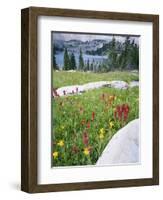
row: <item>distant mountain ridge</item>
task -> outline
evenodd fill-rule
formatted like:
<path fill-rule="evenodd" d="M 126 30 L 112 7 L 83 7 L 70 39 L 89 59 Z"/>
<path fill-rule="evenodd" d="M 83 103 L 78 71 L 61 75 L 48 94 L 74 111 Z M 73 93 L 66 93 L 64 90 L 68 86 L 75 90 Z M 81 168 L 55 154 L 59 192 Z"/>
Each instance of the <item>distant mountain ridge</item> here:
<path fill-rule="evenodd" d="M 69 53 L 79 53 L 80 49 L 81 49 L 84 54 L 93 55 L 99 55 L 101 56 L 106 55 L 108 54 L 108 50 L 110 49 L 112 44 L 111 43 L 112 39 L 105 40 L 103 39 L 97 39 L 84 41 L 77 39 L 63 40 L 59 39 L 61 40 L 56 40 L 53 42 L 54 48 L 55 46 L 56 53 L 62 51 L 60 52 L 64 51 L 65 47 L 67 49 Z M 116 49 L 117 53 L 120 53 L 123 49 L 123 42 L 117 40 L 116 43 Z M 137 43 L 135 43 L 134 39 L 130 39 L 130 42 L 134 42 L 137 46 Z"/>
<path fill-rule="evenodd" d="M 68 50 L 68 52 L 75 52 L 77 53 L 81 49 L 83 53 L 88 53 L 94 51 L 95 51 L 101 48 L 110 42 L 112 40 L 104 40 L 96 39 L 88 41 L 84 41 L 73 39 L 67 41 L 61 40 L 55 40 L 53 45 L 55 46 L 56 52 L 59 51 L 64 51 L 65 48 L 69 49 Z"/>

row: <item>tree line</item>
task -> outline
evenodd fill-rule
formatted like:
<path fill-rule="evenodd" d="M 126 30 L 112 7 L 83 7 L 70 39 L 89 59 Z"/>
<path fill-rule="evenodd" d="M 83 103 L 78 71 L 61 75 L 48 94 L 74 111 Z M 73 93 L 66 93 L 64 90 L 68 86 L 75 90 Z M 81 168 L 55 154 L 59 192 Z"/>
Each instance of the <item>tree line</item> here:
<path fill-rule="evenodd" d="M 139 69 L 139 47 L 135 42 L 134 40 L 131 41 L 129 36 L 128 35 L 123 43 L 118 41 L 117 41 L 114 36 L 111 41 L 103 46 L 102 48 L 97 49 L 98 53 L 99 54 L 105 53 L 106 56 L 107 54 L 107 58 L 108 59 L 103 62 L 95 62 L 94 60 L 90 63 L 89 59 L 84 61 L 83 57 L 83 53 L 81 49 L 81 47 L 79 53 L 78 62 L 76 62 L 75 56 L 73 52 L 69 54 L 67 48 L 64 49 L 64 58 L 63 70 L 77 70 L 86 71 L 101 72 L 105 72 L 117 70 L 126 70 Z M 53 68 L 55 69 L 59 69 L 56 62 L 55 51 L 55 46 L 53 49 L 53 56 L 54 54 L 53 63 Z M 94 52 L 88 52 L 92 55 L 97 55 L 94 50 Z"/>
<path fill-rule="evenodd" d="M 77 68 L 77 65 L 74 53 L 73 52 L 69 54 L 67 48 L 65 48 L 64 53 L 64 59 L 63 57 L 64 61 L 63 70 L 78 70 L 76 69 L 83 71 L 86 69 L 86 66 L 84 62 L 82 50 L 80 48 L 79 57 L 79 62 L 78 60 L 79 65 Z M 56 62 L 55 51 L 55 46 L 53 49 L 53 56 L 54 54 L 53 63 L 53 67 L 56 71 L 57 70 L 59 69 Z M 87 62 L 89 62 L 88 60 Z M 88 66 L 88 63 L 87 64 Z"/>
<path fill-rule="evenodd" d="M 110 70 L 117 69 L 121 70 L 130 69 L 139 69 L 139 49 L 138 45 L 133 41 L 135 40 L 130 41 L 130 37 L 128 35 L 123 43 L 119 43 L 121 42 L 115 41 L 117 40 L 113 37 L 112 41 L 110 43 L 110 47 L 108 51 L 108 65 L 110 68 Z"/>

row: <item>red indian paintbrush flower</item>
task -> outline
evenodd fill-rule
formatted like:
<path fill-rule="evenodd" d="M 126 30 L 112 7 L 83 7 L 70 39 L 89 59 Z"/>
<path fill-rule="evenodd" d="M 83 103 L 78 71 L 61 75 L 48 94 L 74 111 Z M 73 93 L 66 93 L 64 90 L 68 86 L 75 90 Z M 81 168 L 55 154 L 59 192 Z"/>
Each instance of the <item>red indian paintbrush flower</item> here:
<path fill-rule="evenodd" d="M 124 121 L 126 121 L 128 117 L 129 109 L 129 108 L 128 104 L 124 104 L 123 107 L 124 117 Z"/>
<path fill-rule="evenodd" d="M 87 127 L 89 130 L 90 126 L 90 121 L 88 121 L 87 123 Z"/>
<path fill-rule="evenodd" d="M 123 111 L 121 106 L 117 106 L 117 109 L 119 120 L 122 120 L 122 111 Z"/>
<path fill-rule="evenodd" d="M 117 110 L 115 108 L 114 113 L 114 117 L 116 120 L 117 116 Z"/>
<path fill-rule="evenodd" d="M 129 109 L 129 105 L 127 104 L 123 104 L 121 105 L 117 105 L 117 106 L 114 112 L 114 117 L 116 120 L 118 116 L 118 120 L 122 121 L 122 120 L 126 121 L 128 117 Z"/>
<path fill-rule="evenodd" d="M 88 133 L 86 132 L 84 132 L 83 135 L 83 143 L 86 145 L 88 145 L 89 141 Z"/>
<path fill-rule="evenodd" d="M 94 121 L 95 117 L 95 112 L 92 112 L 92 121 Z"/>

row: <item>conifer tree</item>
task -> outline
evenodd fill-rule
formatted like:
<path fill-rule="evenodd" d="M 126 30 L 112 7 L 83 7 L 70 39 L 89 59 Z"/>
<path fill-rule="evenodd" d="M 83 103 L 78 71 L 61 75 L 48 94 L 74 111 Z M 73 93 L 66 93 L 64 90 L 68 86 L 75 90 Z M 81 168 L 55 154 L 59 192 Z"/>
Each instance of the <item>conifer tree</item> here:
<path fill-rule="evenodd" d="M 76 62 L 75 58 L 74 53 L 72 53 L 70 59 L 70 69 L 75 70 L 76 68 Z"/>
<path fill-rule="evenodd" d="M 90 68 L 89 60 L 88 58 L 86 67 L 89 72 Z"/>
<path fill-rule="evenodd" d="M 131 55 L 130 62 L 133 69 L 139 69 L 139 49 L 137 45 L 137 44 L 132 43 L 132 48 L 130 52 L 130 57 Z"/>
<path fill-rule="evenodd" d="M 65 70 L 69 70 L 70 68 L 70 59 L 68 53 L 67 48 L 65 48 L 64 55 L 64 64 L 63 69 Z"/>
<path fill-rule="evenodd" d="M 119 57 L 119 66 L 121 70 L 122 68 L 122 70 L 126 68 L 127 68 L 127 67 L 130 62 L 130 55 L 131 51 L 130 44 L 130 40 L 129 36 L 127 36 L 123 45 L 123 49 L 122 52 Z"/>
<path fill-rule="evenodd" d="M 79 61 L 79 69 L 82 70 L 84 69 L 84 63 L 83 56 L 81 48 L 80 48 Z"/>
<path fill-rule="evenodd" d="M 108 60 L 109 68 L 114 69 L 115 69 L 119 66 L 117 64 L 118 56 L 116 48 L 116 41 L 115 37 L 113 37 L 111 42 L 110 43 L 110 47 L 108 53 Z"/>
<path fill-rule="evenodd" d="M 58 70 L 58 65 L 57 67 L 55 52 L 56 54 L 55 49 L 55 45 L 53 48 L 53 68 L 54 70 Z"/>
<path fill-rule="evenodd" d="M 93 61 L 90 65 L 90 71 L 93 71 Z"/>

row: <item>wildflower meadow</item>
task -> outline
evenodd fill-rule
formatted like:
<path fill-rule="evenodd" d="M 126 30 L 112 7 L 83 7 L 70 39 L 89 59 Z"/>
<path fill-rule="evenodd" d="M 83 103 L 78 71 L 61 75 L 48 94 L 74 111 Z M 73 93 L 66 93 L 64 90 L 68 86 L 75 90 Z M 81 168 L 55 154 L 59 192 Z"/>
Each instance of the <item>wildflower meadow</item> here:
<path fill-rule="evenodd" d="M 137 87 L 125 89 L 127 90 L 108 88 L 103 88 L 91 90 L 82 94 L 77 94 L 78 87 L 73 95 L 66 95 L 63 90 L 63 96 L 56 96 L 52 101 L 52 146 L 52 162 L 53 166 L 69 166 L 92 165 L 96 164 L 97 161 L 102 152 L 112 137 L 118 130 L 126 125 L 131 120 L 138 118 L 139 114 L 139 88 Z M 57 86 L 61 87 L 61 79 L 65 74 L 65 79 L 63 79 L 63 85 L 68 84 L 64 82 L 68 76 L 72 83 L 78 83 L 75 72 L 54 72 L 54 86 L 57 87 Z M 82 79 L 83 83 L 88 81 L 89 77 L 92 78 L 93 74 L 86 74 L 86 79 Z M 126 72 L 126 76 L 122 76 L 123 72 L 119 72 L 119 77 L 123 77 L 125 79 L 132 74 Z M 96 74 L 96 79 L 105 76 L 109 77 L 109 73 L 105 74 Z M 111 78 L 114 79 L 114 73 L 111 73 Z M 118 76 L 116 71 L 115 76 Z M 81 78 L 83 74 L 81 71 Z M 133 81 L 135 78 L 133 75 Z"/>

